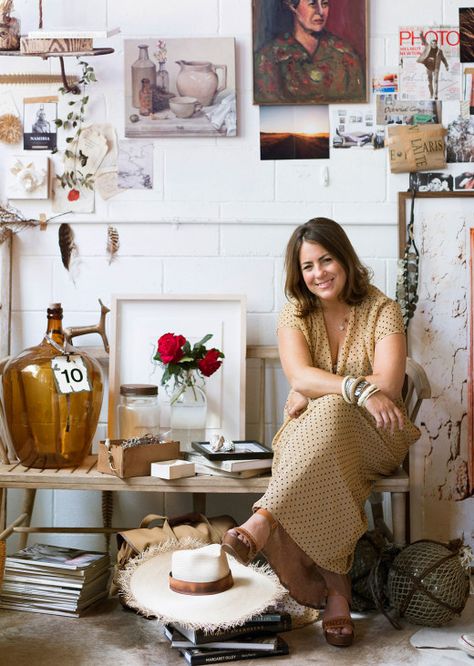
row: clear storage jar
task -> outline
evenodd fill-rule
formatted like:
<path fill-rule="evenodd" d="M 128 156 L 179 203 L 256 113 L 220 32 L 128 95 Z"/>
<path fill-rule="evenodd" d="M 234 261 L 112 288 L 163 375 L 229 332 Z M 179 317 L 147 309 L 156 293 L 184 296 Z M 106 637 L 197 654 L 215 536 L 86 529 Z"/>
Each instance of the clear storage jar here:
<path fill-rule="evenodd" d="M 122 384 L 120 387 L 120 400 L 118 408 L 118 412 L 119 434 L 120 438 L 128 439 L 134 437 L 141 437 L 147 434 L 158 435 L 160 428 L 160 409 L 158 401 L 158 386 L 149 384 Z"/>

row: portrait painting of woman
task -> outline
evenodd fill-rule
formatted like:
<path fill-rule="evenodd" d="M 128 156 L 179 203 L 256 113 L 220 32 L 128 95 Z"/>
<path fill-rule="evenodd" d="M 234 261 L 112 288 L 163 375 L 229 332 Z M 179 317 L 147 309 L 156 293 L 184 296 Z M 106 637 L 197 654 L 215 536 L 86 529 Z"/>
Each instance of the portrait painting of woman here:
<path fill-rule="evenodd" d="M 367 0 L 253 0 L 254 100 L 255 104 L 320 104 L 367 101 Z"/>

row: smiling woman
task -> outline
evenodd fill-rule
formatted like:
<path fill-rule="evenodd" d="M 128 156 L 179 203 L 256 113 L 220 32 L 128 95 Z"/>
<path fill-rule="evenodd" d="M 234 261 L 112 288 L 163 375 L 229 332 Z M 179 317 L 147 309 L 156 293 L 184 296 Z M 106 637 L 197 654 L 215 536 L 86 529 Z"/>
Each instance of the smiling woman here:
<path fill-rule="evenodd" d="M 352 0 L 349 12 L 358 19 L 353 22 L 353 30 L 357 31 L 362 26 L 362 35 L 357 35 L 356 41 L 362 44 L 360 54 L 346 37 L 330 31 L 327 26 L 333 14 L 342 21 L 332 20 L 335 27 L 344 27 L 347 0 L 286 0 L 258 3 L 254 2 L 254 101 L 259 104 L 298 103 L 366 102 L 366 37 L 365 32 L 366 0 Z M 272 36 L 265 40 L 259 34 L 259 21 L 264 25 L 271 23 L 272 14 L 274 18 Z"/>
<path fill-rule="evenodd" d="M 289 302 L 283 307 L 278 324 L 279 351 L 283 369 L 291 388 L 285 408 L 287 418 L 273 440 L 274 455 L 271 478 L 266 493 L 253 506 L 255 513 L 240 527 L 231 529 L 223 538 L 224 548 L 247 564 L 260 549 L 293 598 L 303 605 L 318 607 L 325 603 L 323 630 L 328 643 L 338 646 L 349 646 L 355 637 L 350 616 L 351 588 L 349 577 L 356 543 L 368 527 L 363 508 L 376 476 L 390 474 L 404 458 L 410 445 L 419 437 L 419 431 L 409 421 L 400 395 L 404 378 L 406 351 L 403 319 L 398 305 L 369 283 L 369 271 L 363 266 L 341 226 L 328 218 L 314 218 L 294 230 L 287 246 L 285 262 L 286 274 L 285 292 Z"/>

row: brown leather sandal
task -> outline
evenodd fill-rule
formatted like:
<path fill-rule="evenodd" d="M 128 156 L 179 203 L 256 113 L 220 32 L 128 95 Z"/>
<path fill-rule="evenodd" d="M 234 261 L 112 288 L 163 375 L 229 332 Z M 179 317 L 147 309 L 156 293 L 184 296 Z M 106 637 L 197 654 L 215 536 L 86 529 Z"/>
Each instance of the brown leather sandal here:
<path fill-rule="evenodd" d="M 354 638 L 354 624 L 352 620 L 349 616 L 337 616 L 326 621 L 323 618 L 322 626 L 325 638 L 328 644 L 339 647 L 347 647 L 353 644 Z M 340 629 L 348 627 L 352 629 L 351 633 L 336 633 L 332 631 L 328 631 L 328 629 Z"/>
<path fill-rule="evenodd" d="M 222 540 L 222 550 L 231 555 L 239 562 L 245 566 L 249 565 L 256 556 L 259 551 L 254 538 L 247 530 L 241 527 L 235 527 L 227 531 Z M 265 509 L 259 509 L 255 512 L 265 517 L 270 522 L 270 536 L 276 526 L 277 522 L 270 512 Z M 240 533 L 248 542 L 250 546 L 246 544 L 243 540 L 238 537 Z"/>

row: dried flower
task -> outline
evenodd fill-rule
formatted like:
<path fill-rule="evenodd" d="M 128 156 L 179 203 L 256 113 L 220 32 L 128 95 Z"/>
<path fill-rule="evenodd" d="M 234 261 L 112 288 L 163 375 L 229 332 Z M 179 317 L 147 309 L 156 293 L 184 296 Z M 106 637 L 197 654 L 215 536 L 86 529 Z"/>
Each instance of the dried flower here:
<path fill-rule="evenodd" d="M 22 139 L 22 123 L 18 116 L 11 114 L 5 114 L 0 116 L 0 140 L 8 144 L 16 144 Z"/>
<path fill-rule="evenodd" d="M 67 197 L 67 199 L 71 202 L 73 202 L 79 199 L 80 195 L 80 193 L 79 191 L 75 189 L 71 189 L 68 194 Z"/>
<path fill-rule="evenodd" d="M 167 52 L 166 41 L 164 40 L 158 40 L 157 45 L 157 51 L 154 52 L 154 56 L 158 63 L 165 63 L 167 60 Z"/>

